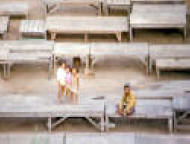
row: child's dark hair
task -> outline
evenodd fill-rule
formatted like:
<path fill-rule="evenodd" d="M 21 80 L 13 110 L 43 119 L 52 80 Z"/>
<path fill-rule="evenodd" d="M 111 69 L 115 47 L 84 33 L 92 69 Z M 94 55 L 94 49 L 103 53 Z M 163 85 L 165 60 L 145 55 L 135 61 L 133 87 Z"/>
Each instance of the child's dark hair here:
<path fill-rule="evenodd" d="M 61 65 L 63 64 L 67 64 L 66 63 L 65 59 L 59 59 L 58 61 L 58 65 L 62 66 Z"/>

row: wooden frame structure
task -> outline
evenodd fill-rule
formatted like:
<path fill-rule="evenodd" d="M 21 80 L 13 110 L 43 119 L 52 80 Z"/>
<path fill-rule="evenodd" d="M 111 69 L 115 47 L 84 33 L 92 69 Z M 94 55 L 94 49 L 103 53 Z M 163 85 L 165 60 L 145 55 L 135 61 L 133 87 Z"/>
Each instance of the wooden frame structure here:
<path fill-rule="evenodd" d="M 1 34 L 3 39 L 5 39 L 6 35 L 7 31 L 8 33 L 9 23 L 9 17 L 5 16 L 0 16 L 0 34 Z"/>
<path fill-rule="evenodd" d="M 132 0 L 130 1 L 134 4 L 184 4 L 185 2 L 185 0 Z"/>
<path fill-rule="evenodd" d="M 55 40 L 57 34 L 84 34 L 84 41 L 87 42 L 88 42 L 88 35 L 91 34 L 115 34 L 119 42 L 121 42 L 122 39 L 121 34 L 122 36 L 122 32 L 128 32 L 128 19 L 125 17 L 75 17 L 70 17 L 52 16 L 48 16 L 46 20 L 46 27 L 47 31 L 51 34 L 51 40 Z"/>
<path fill-rule="evenodd" d="M 74 6 L 73 5 L 79 6 L 83 5 L 82 6 L 86 5 L 89 6 L 93 6 L 97 7 L 98 11 L 98 13 L 99 17 L 102 13 L 102 1 L 100 0 L 72 0 L 66 1 L 68 0 L 64 1 L 66 0 L 41 0 L 42 2 L 43 8 L 45 12 L 45 17 L 48 13 L 52 13 L 54 12 L 62 6 L 64 5 L 66 6 L 70 5 Z"/>
<path fill-rule="evenodd" d="M 190 61 L 190 45 L 186 44 L 162 44 L 158 45 L 150 45 L 149 49 L 150 57 L 150 66 L 149 71 L 152 72 L 152 68 L 155 63 L 156 68 L 157 78 L 158 80 L 160 77 L 160 71 L 163 70 L 180 70 L 189 69 L 190 67 L 189 63 Z"/>
<path fill-rule="evenodd" d="M 162 103 L 162 101 L 166 101 L 164 100 L 137 100 L 137 104 L 135 113 L 129 116 L 127 116 L 127 119 L 161 119 L 168 120 L 168 128 L 170 133 L 174 132 L 173 131 L 173 113 L 171 105 L 167 102 Z M 117 110 L 116 105 L 120 102 L 116 103 L 119 100 L 114 100 L 114 102 L 112 101 L 108 101 L 106 104 L 105 121 L 106 131 L 109 131 L 109 128 L 114 126 L 112 126 L 111 127 L 109 118 L 121 118 L 121 117 L 117 112 Z"/>
<path fill-rule="evenodd" d="M 5 58 L 1 60 L 5 66 L 4 67 L 4 78 L 10 78 L 10 73 L 11 65 L 16 63 L 23 64 L 28 63 L 26 64 L 33 63 L 48 63 L 49 66 L 48 71 L 49 69 L 48 77 L 49 79 L 51 75 L 51 71 L 53 64 L 53 60 L 52 53 L 54 44 L 52 41 L 40 40 L 21 40 L 19 41 L 0 41 L 0 49 L 2 49 L 6 50 L 6 56 L 3 57 Z"/>
<path fill-rule="evenodd" d="M 133 30 L 136 29 L 148 29 L 152 28 L 156 29 L 160 28 L 165 29 L 175 28 L 184 30 L 183 31 L 183 35 L 185 39 L 186 37 L 186 6 L 181 4 L 177 4 L 173 5 L 169 4 L 135 4 L 134 3 L 132 12 L 130 16 L 130 39 L 132 42 L 133 38 Z M 162 8 L 162 12 L 161 10 Z"/>
<path fill-rule="evenodd" d="M 25 36 L 40 37 L 44 38 L 45 40 L 46 38 L 45 22 L 46 21 L 40 20 L 22 20 L 20 24 L 19 31 L 20 35 L 20 39 L 21 39 Z"/>
<path fill-rule="evenodd" d="M 0 2 L 0 15 L 3 16 L 26 16 L 24 17 L 28 18 L 29 12 L 29 8 L 28 3 L 24 2 L 14 1 L 10 2 L 10 1 L 8 2 Z"/>

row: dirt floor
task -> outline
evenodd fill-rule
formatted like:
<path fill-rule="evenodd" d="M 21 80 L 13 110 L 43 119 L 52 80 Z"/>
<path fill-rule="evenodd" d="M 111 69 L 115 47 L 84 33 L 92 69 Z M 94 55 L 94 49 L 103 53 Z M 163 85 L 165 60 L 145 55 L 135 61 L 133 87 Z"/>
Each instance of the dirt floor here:
<path fill-rule="evenodd" d="M 108 98 L 114 96 L 121 96 L 124 83 L 130 81 L 134 86 L 140 87 L 149 83 L 157 81 L 155 74 L 148 76 L 145 75 L 145 69 L 139 61 L 131 58 L 117 57 L 114 58 L 106 57 L 105 60 L 99 61 L 96 66 L 95 69 L 96 74 L 94 78 L 89 79 L 84 77 L 83 72 L 83 68 L 81 68 L 81 74 L 80 83 L 81 81 L 80 93 L 83 97 L 100 96 L 105 96 Z M 0 79 L 0 95 L 2 96 L 12 94 L 21 94 L 25 95 L 30 94 L 37 95 L 49 96 L 56 97 L 57 90 L 55 76 L 50 80 L 47 79 L 47 66 L 43 65 L 16 65 L 12 67 L 11 74 L 11 79 L 7 81 Z M 165 43 L 190 43 L 189 24 L 189 15 L 188 17 L 188 30 L 187 39 L 183 41 L 182 32 L 175 30 L 136 30 L 134 40 L 136 42 Z M 117 122 L 119 127 L 111 131 L 121 131 L 128 132 L 134 131 L 156 133 L 167 133 L 167 123 L 164 121 L 149 121 L 139 120 L 137 121 L 127 121 L 119 123 Z M 45 127 L 42 123 L 43 119 L 38 120 L 34 119 L 0 119 L 0 132 L 9 132 L 32 131 L 46 131 Z M 91 125 L 81 119 L 76 120 L 70 119 L 68 121 L 56 129 L 55 131 L 81 131 L 79 132 L 88 131 L 96 131 Z M 93 7 L 64 7 L 53 14 L 55 15 L 89 15 L 96 16 L 97 10 Z M 21 1 L 27 1 L 30 5 L 29 19 L 43 19 L 44 15 L 42 10 L 40 0 L 18 0 Z M 190 79 L 190 75 L 189 72 L 163 72 L 160 79 L 164 81 L 173 80 Z M 9 32 L 6 39 L 11 40 L 18 40 L 19 36 L 19 23 L 21 19 L 15 18 L 11 20 Z M 83 36 L 77 35 L 60 35 L 56 41 L 66 42 L 83 42 Z M 106 35 L 100 36 L 98 35 L 94 36 L 90 36 L 90 42 L 115 42 L 117 41 L 114 35 Z M 124 11 L 112 10 L 111 15 L 127 15 Z M 128 34 L 123 34 L 123 41 L 129 41 Z M 190 9 L 190 0 L 187 0 L 188 9 Z M 2 75 L 2 67 L 0 71 Z M 1 1 L 8 1 L 6 0 L 0 0 Z"/>

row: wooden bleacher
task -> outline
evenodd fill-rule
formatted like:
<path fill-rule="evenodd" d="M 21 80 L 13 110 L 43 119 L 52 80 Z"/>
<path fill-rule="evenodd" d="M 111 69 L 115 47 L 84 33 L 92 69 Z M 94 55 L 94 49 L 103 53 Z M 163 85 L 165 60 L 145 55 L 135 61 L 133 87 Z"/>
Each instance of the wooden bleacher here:
<path fill-rule="evenodd" d="M 184 39 L 186 36 L 186 6 L 181 4 L 174 4 L 176 5 L 170 4 L 134 4 L 133 7 L 132 12 L 130 16 L 130 39 L 133 40 L 133 30 L 136 29 L 152 29 L 150 28 L 157 29 L 157 28 L 168 29 L 173 28 L 178 29 L 182 29 L 184 34 Z"/>
<path fill-rule="evenodd" d="M 84 34 L 85 36 L 85 42 L 89 41 L 88 40 L 88 35 L 91 34 L 115 34 L 119 42 L 121 42 L 122 39 L 121 34 L 124 32 L 128 32 L 128 19 L 125 17 L 75 17 L 70 17 L 52 16 L 48 16 L 46 20 L 46 27 L 47 31 L 51 34 L 51 40 L 55 40 L 57 34 Z"/>
<path fill-rule="evenodd" d="M 14 1 L 11 1 L 7 2 L 0 2 L 0 15 L 3 16 L 11 16 L 9 17 L 16 16 L 26 16 L 24 17 L 28 18 L 29 12 L 29 7 L 27 2 Z"/>
<path fill-rule="evenodd" d="M 45 21 L 41 20 L 22 20 L 20 23 L 19 31 L 20 35 L 20 39 L 21 39 L 26 36 L 29 37 L 29 36 L 36 37 L 40 37 L 46 39 L 46 32 L 45 25 Z"/>
<path fill-rule="evenodd" d="M 3 16 L 1 16 L 0 19 L 0 35 L 2 35 L 2 37 L 4 40 L 8 31 L 9 23 L 9 17 Z"/>
<path fill-rule="evenodd" d="M 18 41 L 0 41 L 0 49 L 5 49 L 7 53 L 6 54 L 6 58 L 4 55 L 4 59 L 1 60 L 6 66 L 4 70 L 6 73 L 6 78 L 10 78 L 10 73 L 11 65 L 15 64 L 16 63 L 23 64 L 28 63 L 26 64 L 33 63 L 48 63 L 49 68 L 47 69 L 49 70 L 48 77 L 50 78 L 52 65 L 53 63 L 52 50 L 53 52 L 53 43 L 52 41 L 40 40 L 22 40 Z"/>
<path fill-rule="evenodd" d="M 132 0 L 132 3 L 135 4 L 135 3 L 138 4 L 136 3 L 141 4 L 184 4 L 185 2 L 185 0 Z"/>
<path fill-rule="evenodd" d="M 157 74 L 157 78 L 159 79 L 161 69 L 162 70 L 180 70 L 189 69 L 190 67 L 189 63 L 190 57 L 190 45 L 186 44 L 167 44 L 163 45 L 159 44 L 161 45 L 151 45 L 150 48 L 150 71 L 152 71 L 152 65 L 156 64 L 155 65 Z"/>

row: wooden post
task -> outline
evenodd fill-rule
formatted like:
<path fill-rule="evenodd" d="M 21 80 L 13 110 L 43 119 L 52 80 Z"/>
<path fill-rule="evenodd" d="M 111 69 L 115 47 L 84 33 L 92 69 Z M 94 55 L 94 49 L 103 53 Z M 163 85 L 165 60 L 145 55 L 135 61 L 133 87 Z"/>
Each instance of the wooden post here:
<path fill-rule="evenodd" d="M 173 131 L 173 118 L 169 118 L 168 121 L 169 132 L 172 133 Z"/>
<path fill-rule="evenodd" d="M 86 61 L 85 74 L 84 72 L 85 76 L 94 76 L 94 73 L 91 69 L 91 64 L 90 55 L 89 53 L 86 57 Z"/>
<path fill-rule="evenodd" d="M 186 39 L 187 33 L 187 29 L 185 24 L 184 29 L 184 41 Z"/>
<path fill-rule="evenodd" d="M 51 133 L 51 117 L 48 117 L 48 132 Z"/>
<path fill-rule="evenodd" d="M 130 41 L 133 41 L 133 29 L 131 25 L 130 28 Z"/>
<path fill-rule="evenodd" d="M 102 2 L 98 2 L 98 9 L 99 7 L 98 12 L 98 16 L 101 16 L 102 14 Z"/>
<path fill-rule="evenodd" d="M 51 34 L 51 40 L 55 40 L 56 38 L 56 34 L 57 33 L 53 32 Z"/>
<path fill-rule="evenodd" d="M 104 122 L 104 115 L 102 115 L 101 120 L 101 132 L 104 132 L 105 123 Z"/>

